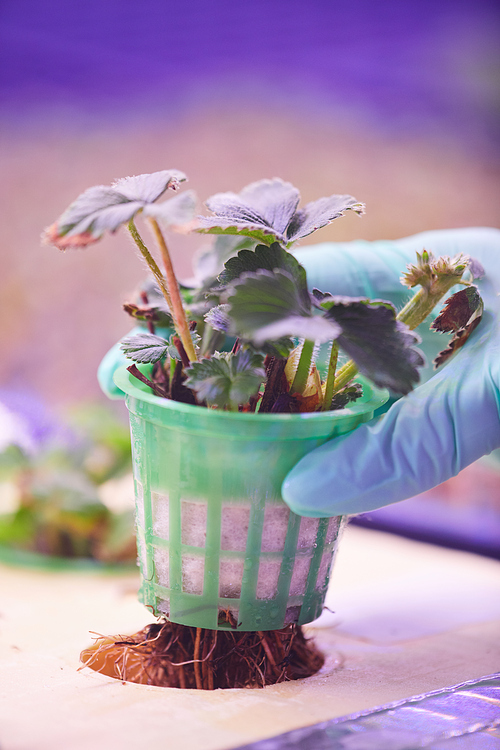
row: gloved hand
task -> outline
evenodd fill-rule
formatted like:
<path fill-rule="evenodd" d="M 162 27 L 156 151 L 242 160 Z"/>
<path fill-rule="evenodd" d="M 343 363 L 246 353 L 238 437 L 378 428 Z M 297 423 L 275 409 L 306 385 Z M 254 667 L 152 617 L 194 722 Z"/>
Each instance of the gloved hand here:
<path fill-rule="evenodd" d="M 337 294 L 388 299 L 401 308 L 406 292 L 399 279 L 407 264 L 415 261 L 415 251 L 430 250 L 436 256 L 463 253 L 478 259 L 485 268 L 485 278 L 476 282 L 485 303 L 483 319 L 466 343 L 450 361 L 408 395 L 395 402 L 380 420 L 358 427 L 354 432 L 330 441 L 304 457 L 287 476 L 282 487 L 283 497 L 293 511 L 301 515 L 320 517 L 365 512 L 413 496 L 437 485 L 456 474 L 466 466 L 500 446 L 500 231 L 495 229 L 473 228 L 427 232 L 396 241 L 328 243 L 294 253 L 306 268 L 310 285 Z M 445 348 L 446 340 L 438 334 L 432 335 L 440 337 L 439 348 Z M 422 347 L 427 355 L 425 340 Z"/>

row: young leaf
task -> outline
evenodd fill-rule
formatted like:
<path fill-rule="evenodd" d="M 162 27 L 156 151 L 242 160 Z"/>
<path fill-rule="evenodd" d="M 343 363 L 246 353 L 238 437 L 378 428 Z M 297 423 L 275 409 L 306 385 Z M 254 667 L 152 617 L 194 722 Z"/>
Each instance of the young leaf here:
<path fill-rule="evenodd" d="M 389 302 L 359 298 L 337 297 L 322 294 L 315 289 L 314 294 L 326 312 L 326 318 L 335 321 L 341 328 L 341 332 L 337 339 L 338 345 L 353 359 L 360 371 L 381 387 L 387 387 L 398 393 L 407 394 L 419 379 L 417 367 L 425 364 L 422 356 L 414 345 L 420 338 L 396 319 L 396 311 Z"/>
<path fill-rule="evenodd" d="M 228 303 L 230 304 L 230 315 L 233 322 L 233 333 L 249 339 L 258 345 L 267 340 L 273 340 L 290 336 L 324 342 L 337 337 L 341 328 L 334 322 L 313 314 L 311 308 L 310 299 L 305 297 L 301 287 L 288 271 L 278 269 L 271 271 L 260 269 L 255 273 L 245 273 L 236 280 L 229 289 Z"/>
<path fill-rule="evenodd" d="M 157 304 L 159 305 L 138 305 L 134 303 L 125 303 L 123 306 L 124 311 L 128 313 L 132 318 L 143 321 L 151 321 L 155 324 L 161 327 L 173 327 L 173 322 L 170 314 L 165 305 Z"/>
<path fill-rule="evenodd" d="M 473 279 L 480 279 L 484 277 L 485 273 L 484 267 L 482 265 L 476 258 L 469 258 L 468 269 Z"/>
<path fill-rule="evenodd" d="M 140 363 L 153 363 L 162 359 L 168 352 L 170 345 L 169 341 L 161 337 L 147 333 L 140 333 L 129 337 L 124 338 L 121 343 L 121 348 L 128 358 Z"/>
<path fill-rule="evenodd" d="M 362 385 L 358 383 L 355 383 L 340 390 L 334 395 L 330 406 L 330 410 L 337 410 L 345 408 L 350 403 L 354 402 L 363 395 Z"/>
<path fill-rule="evenodd" d="M 70 247 L 80 247 L 96 241 L 107 231 L 115 232 L 121 224 L 129 222 L 137 213 L 156 200 L 169 188 L 176 189 L 179 183 L 186 179 L 185 175 L 177 170 L 164 170 L 156 173 L 125 178 L 118 180 L 110 186 L 96 186 L 88 189 L 73 202 L 53 225 L 46 230 L 46 241 L 62 249 Z"/>
<path fill-rule="evenodd" d="M 230 329 L 231 323 L 229 312 L 230 308 L 230 304 L 221 304 L 210 309 L 204 317 L 206 323 L 210 325 L 213 329 L 224 333 L 228 333 Z"/>
<path fill-rule="evenodd" d="M 171 359 L 182 360 L 182 357 L 179 351 L 183 351 L 182 346 L 180 339 L 175 335 L 177 334 L 172 334 L 169 338 L 168 354 Z M 195 331 L 191 331 L 191 337 L 195 350 L 198 348 L 201 342 L 201 338 L 199 334 Z M 186 363 L 187 366 L 187 360 Z"/>
<path fill-rule="evenodd" d="M 298 239 L 304 237 L 342 215 L 349 209 L 363 214 L 364 206 L 350 196 L 331 196 L 308 204 L 302 209 L 297 211 L 300 195 L 299 191 L 291 184 L 277 178 L 263 180 L 248 185 L 238 194 L 229 192 L 214 195 L 205 203 L 216 217 L 200 217 L 200 232 L 249 236 L 269 245 L 276 241 L 288 246 Z"/>
<path fill-rule="evenodd" d="M 222 408 L 226 406 L 233 410 L 237 409 L 240 404 L 245 404 L 256 391 L 265 377 L 265 371 L 263 367 L 263 356 L 241 348 L 236 354 L 230 352 L 224 353 L 216 352 L 211 358 L 192 363 L 186 371 L 187 375 L 186 385 L 196 392 L 199 400 L 206 400 L 208 404 Z"/>
<path fill-rule="evenodd" d="M 438 354 L 434 361 L 435 369 L 447 361 L 457 350 L 463 346 L 472 332 L 480 322 L 483 311 L 483 302 L 476 287 L 472 286 L 461 290 L 453 295 L 447 300 L 443 309 L 430 327 L 440 332 L 454 332 L 453 336 L 445 349 Z"/>

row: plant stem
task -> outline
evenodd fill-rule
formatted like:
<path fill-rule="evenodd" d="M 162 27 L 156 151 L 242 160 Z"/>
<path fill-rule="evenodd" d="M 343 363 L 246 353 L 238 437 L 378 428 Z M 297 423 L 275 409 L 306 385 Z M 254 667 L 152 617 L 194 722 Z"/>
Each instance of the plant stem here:
<path fill-rule="evenodd" d="M 197 358 L 188 323 L 182 301 L 176 276 L 173 267 L 169 251 L 166 242 L 156 219 L 150 217 L 149 219 L 157 242 L 161 252 L 166 274 L 167 287 L 170 295 L 175 326 L 190 361 L 197 361 Z"/>
<path fill-rule="evenodd" d="M 343 388 L 355 377 L 358 372 L 358 369 L 353 360 L 350 360 L 342 366 L 338 371 L 337 376 L 335 379 L 334 384 L 333 395 Z"/>
<path fill-rule="evenodd" d="M 418 327 L 428 316 L 443 296 L 454 286 L 462 282 L 455 276 L 444 276 L 435 280 L 430 290 L 423 287 L 420 288 L 401 310 L 396 317 L 397 320 L 405 324 L 412 330 Z M 343 367 L 339 369 L 334 385 L 334 394 L 347 385 L 355 376 L 358 372 L 358 368 L 351 359 Z"/>
<path fill-rule="evenodd" d="M 306 386 L 309 374 L 314 346 L 314 342 L 305 338 L 303 344 L 295 376 L 290 389 L 291 394 L 297 393 L 302 394 Z"/>
<path fill-rule="evenodd" d="M 338 357 L 339 348 L 337 342 L 333 340 L 329 361 L 322 407 L 322 411 L 326 411 L 330 409 L 332 401 L 334 390 L 335 377 Z"/>
<path fill-rule="evenodd" d="M 164 296 L 173 318 L 173 307 L 171 298 L 165 283 L 165 280 L 158 266 L 143 241 L 134 223 L 133 219 L 131 219 L 128 225 L 129 232 L 145 260 L 160 288 Z"/>
<path fill-rule="evenodd" d="M 428 290 L 423 287 L 412 297 L 402 309 L 397 316 L 397 320 L 407 324 L 409 328 L 413 330 L 425 320 L 442 297 L 454 286 L 461 281 L 455 276 L 445 276 L 436 280 L 433 284 L 431 290 Z"/>

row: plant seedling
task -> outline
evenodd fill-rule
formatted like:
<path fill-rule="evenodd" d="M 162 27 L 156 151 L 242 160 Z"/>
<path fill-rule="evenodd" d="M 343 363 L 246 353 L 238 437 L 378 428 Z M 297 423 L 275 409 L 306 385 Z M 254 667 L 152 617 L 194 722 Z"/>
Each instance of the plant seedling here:
<path fill-rule="evenodd" d="M 476 287 L 463 276 L 477 277 L 482 271 L 469 257 L 437 258 L 424 249 L 401 279 L 407 288 L 421 287 L 399 313 L 388 300 L 344 297 L 309 287 L 305 269 L 291 252 L 293 244 L 350 211 L 362 215 L 365 207 L 349 195 L 333 195 L 300 206 L 300 194 L 294 186 L 279 179 L 261 180 L 246 187 L 238 194 L 230 192 L 214 195 L 205 203 L 212 215 L 195 218 L 195 194 L 186 192 L 157 204 L 169 189 L 177 190 L 186 177 L 175 169 L 116 181 L 111 187 L 98 186 L 83 193 L 47 231 L 47 240 L 61 248 L 86 246 L 125 224 L 154 277 L 124 309 L 145 328 L 142 332 L 122 339 L 122 350 L 133 363 L 128 370 L 160 397 L 231 412 L 292 413 L 343 409 L 362 395 L 362 384 L 353 381 L 358 372 L 377 384 L 404 396 L 416 385 L 423 360 L 414 330 L 457 283 L 465 287 L 450 297 L 432 326 L 438 331 L 454 333 L 448 347 L 437 357 L 436 366 L 447 360 L 464 342 L 481 318 L 482 304 Z M 219 612 L 221 632 L 167 621 L 142 631 L 129 639 L 106 639 L 81 657 L 84 662 L 103 672 L 118 661 L 126 671 L 114 676 L 150 684 L 200 688 L 261 686 L 314 673 L 322 665 L 322 658 L 303 638 L 299 625 L 263 632 L 239 632 L 230 609 Z M 213 246 L 198 256 L 194 279 L 181 285 L 175 275 L 164 232 L 164 228 L 215 235 Z M 139 213 L 149 222 L 163 266 L 163 273 L 134 223 Z M 318 353 L 320 346 L 327 349 L 327 365 L 322 369 Z M 198 566 L 195 571 L 203 578 L 204 570 Z"/>
<path fill-rule="evenodd" d="M 299 412 L 342 408 L 361 395 L 361 388 L 351 384 L 358 371 L 380 387 L 387 387 L 397 394 L 408 394 L 419 380 L 419 369 L 424 363 L 414 329 L 423 322 L 446 293 L 457 283 L 467 287 L 453 295 L 433 326 L 438 331 L 455 333 L 448 347 L 436 357 L 436 366 L 443 363 L 463 344 L 482 316 L 482 303 L 476 287 L 462 277 L 467 270 L 472 278 L 481 274 L 478 264 L 465 256 L 435 258 L 430 251 L 423 250 L 401 278 L 405 287 L 421 287 L 399 314 L 388 300 L 342 297 L 308 287 L 305 270 L 290 251 L 294 243 L 350 211 L 362 215 L 365 207 L 348 194 L 327 196 L 299 208 L 300 194 L 294 186 L 279 179 L 266 179 L 250 184 L 238 194 L 230 192 L 216 194 L 205 202 L 212 215 L 195 218 L 196 198 L 190 190 L 157 204 L 168 190 L 176 191 L 186 178 L 182 172 L 173 169 L 117 180 L 111 187 L 97 186 L 82 193 L 46 232 L 46 239 L 61 249 L 85 246 L 100 239 L 106 231 L 114 232 L 124 223 L 154 276 L 135 303 L 126 303 L 125 310 L 149 330 L 122 340 L 122 350 L 135 364 L 154 366 L 149 372 L 134 365 L 129 369 L 158 395 L 209 407 L 244 411 Z M 179 285 L 162 227 L 169 229 L 218 235 L 211 251 L 202 254 L 193 286 Z M 134 221 L 141 214 L 150 225 L 164 268 L 163 273 L 141 236 Z M 319 344 L 326 345 L 329 351 L 326 372 L 321 379 L 316 361 Z M 172 327 L 175 332 L 166 337 L 156 334 L 156 328 Z M 231 351 L 219 351 L 229 341 L 236 342 Z"/>

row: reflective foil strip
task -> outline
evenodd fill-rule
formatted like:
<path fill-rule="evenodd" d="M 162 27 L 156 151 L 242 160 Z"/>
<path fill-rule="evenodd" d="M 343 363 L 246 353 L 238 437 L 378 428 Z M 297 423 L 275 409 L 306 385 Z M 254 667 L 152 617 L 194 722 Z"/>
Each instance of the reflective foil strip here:
<path fill-rule="evenodd" d="M 500 672 L 483 678 L 442 689 L 394 703 L 289 732 L 272 738 L 241 746 L 235 750 L 312 750 L 414 750 L 421 748 L 438 750 L 500 750 Z"/>

